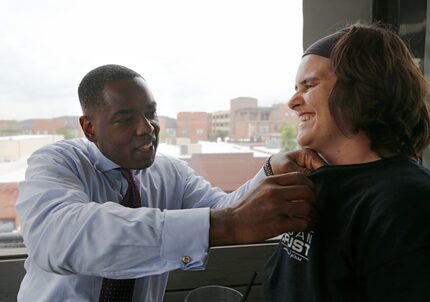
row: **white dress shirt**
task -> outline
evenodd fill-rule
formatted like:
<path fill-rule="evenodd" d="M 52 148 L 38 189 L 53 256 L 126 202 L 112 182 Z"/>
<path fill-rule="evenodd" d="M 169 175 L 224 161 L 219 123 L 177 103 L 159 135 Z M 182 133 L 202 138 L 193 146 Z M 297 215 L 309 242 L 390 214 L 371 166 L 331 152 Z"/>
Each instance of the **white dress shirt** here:
<path fill-rule="evenodd" d="M 140 190 L 142 208 L 133 209 L 118 205 L 127 189 L 127 182 L 122 176 L 117 165 L 102 155 L 94 144 L 84 139 L 62 141 L 39 149 L 29 158 L 25 181 L 21 182 L 17 206 L 24 239 L 28 252 L 28 257 L 25 263 L 26 274 L 22 282 L 17 301 L 98 301 L 103 277 L 124 279 L 136 278 L 133 301 L 162 301 L 166 286 L 169 271 L 177 269 L 203 269 L 207 257 L 209 229 L 209 208 L 224 207 L 237 200 L 264 177 L 264 173 L 261 169 L 257 175 L 234 192 L 227 194 L 217 188 L 212 188 L 208 182 L 194 173 L 185 162 L 158 153 L 154 164 L 147 169 L 133 171 Z"/>

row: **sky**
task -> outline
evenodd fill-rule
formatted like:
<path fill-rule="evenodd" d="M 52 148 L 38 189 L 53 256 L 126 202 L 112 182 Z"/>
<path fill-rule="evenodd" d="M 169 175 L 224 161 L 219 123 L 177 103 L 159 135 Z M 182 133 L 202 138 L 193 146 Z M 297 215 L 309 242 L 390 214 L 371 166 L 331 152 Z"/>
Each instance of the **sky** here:
<path fill-rule="evenodd" d="M 230 99 L 245 96 L 257 98 L 260 106 L 270 106 L 275 103 L 286 102 L 294 91 L 294 79 L 302 51 L 302 2 L 281 0 L 142 0 L 138 1 L 82 0 L 67 1 L 61 0 L 0 0 L 0 120 L 20 120 L 32 118 L 51 118 L 66 115 L 82 115 L 77 95 L 77 88 L 82 77 L 93 68 L 106 64 L 120 64 L 135 70 L 145 78 L 158 104 L 158 114 L 175 118 L 177 113 L 183 111 L 199 111 L 212 112 L 229 109 Z"/>

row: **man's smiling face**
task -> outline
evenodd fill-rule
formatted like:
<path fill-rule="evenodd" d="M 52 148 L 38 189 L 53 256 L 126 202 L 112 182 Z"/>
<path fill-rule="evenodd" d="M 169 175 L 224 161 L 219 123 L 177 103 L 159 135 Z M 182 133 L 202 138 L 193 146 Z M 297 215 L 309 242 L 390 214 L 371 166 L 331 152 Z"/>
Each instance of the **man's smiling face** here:
<path fill-rule="evenodd" d="M 134 169 L 143 169 L 152 165 L 158 144 L 158 138 L 160 129 L 156 112 L 156 103 L 146 84 L 145 80 L 139 77 L 111 82 L 105 85 L 103 91 L 103 104 L 90 109 L 88 116 L 83 123 L 87 128 L 83 127 L 85 132 L 91 134 L 87 136 L 92 142 L 96 144 L 102 153 L 108 158 L 120 166 L 125 168 Z"/>

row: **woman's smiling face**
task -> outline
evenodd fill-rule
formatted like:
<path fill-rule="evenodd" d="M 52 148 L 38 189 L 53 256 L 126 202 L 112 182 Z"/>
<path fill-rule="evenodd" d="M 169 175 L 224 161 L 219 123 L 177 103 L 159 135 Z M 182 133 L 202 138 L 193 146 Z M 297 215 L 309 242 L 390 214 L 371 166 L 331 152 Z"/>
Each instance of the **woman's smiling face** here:
<path fill-rule="evenodd" d="M 288 103 L 289 107 L 297 113 L 299 119 L 297 141 L 300 146 L 310 148 L 318 152 L 323 155 L 327 151 L 342 142 L 346 137 L 339 129 L 334 120 L 330 112 L 329 105 L 329 97 L 336 82 L 336 76 L 331 67 L 329 59 L 321 56 L 311 54 L 304 56 L 297 71 L 296 80 L 296 92 Z"/>

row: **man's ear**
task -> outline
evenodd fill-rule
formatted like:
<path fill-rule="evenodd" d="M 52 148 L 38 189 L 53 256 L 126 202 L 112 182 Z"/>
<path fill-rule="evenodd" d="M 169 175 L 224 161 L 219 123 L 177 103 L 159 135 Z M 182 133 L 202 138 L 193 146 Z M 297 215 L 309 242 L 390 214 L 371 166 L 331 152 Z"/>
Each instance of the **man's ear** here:
<path fill-rule="evenodd" d="M 92 142 L 96 142 L 96 138 L 95 129 L 93 122 L 92 122 L 90 117 L 83 115 L 85 116 L 81 116 L 79 119 L 80 124 L 87 139 Z"/>

